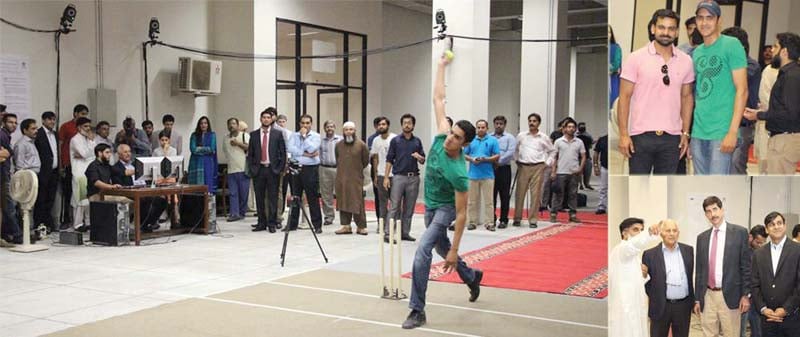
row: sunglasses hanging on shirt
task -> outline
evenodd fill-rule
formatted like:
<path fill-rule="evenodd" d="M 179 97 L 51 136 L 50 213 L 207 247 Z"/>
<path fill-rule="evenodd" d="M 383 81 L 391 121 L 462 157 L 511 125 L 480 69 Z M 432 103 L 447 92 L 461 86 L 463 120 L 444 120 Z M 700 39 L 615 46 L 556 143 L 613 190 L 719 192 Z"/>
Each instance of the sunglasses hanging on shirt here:
<path fill-rule="evenodd" d="M 661 71 L 664 75 L 662 79 L 662 82 L 665 84 L 663 85 L 669 86 L 670 84 L 670 79 L 668 73 L 668 67 L 666 64 L 661 67 Z"/>

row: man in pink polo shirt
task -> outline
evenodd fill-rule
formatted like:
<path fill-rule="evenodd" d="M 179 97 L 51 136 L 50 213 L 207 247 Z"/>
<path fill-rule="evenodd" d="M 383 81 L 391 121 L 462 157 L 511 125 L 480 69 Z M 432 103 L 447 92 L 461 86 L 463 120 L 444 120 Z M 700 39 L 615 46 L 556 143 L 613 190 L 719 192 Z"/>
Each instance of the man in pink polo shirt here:
<path fill-rule="evenodd" d="M 619 149 L 629 161 L 630 174 L 675 174 L 680 160 L 688 151 L 689 131 L 692 118 L 693 102 L 692 84 L 695 80 L 692 59 L 673 45 L 677 37 L 680 20 L 678 15 L 670 9 L 661 9 L 654 12 L 650 27 L 650 31 L 654 38 L 648 45 L 630 54 L 622 67 L 618 114 L 620 134 Z"/>

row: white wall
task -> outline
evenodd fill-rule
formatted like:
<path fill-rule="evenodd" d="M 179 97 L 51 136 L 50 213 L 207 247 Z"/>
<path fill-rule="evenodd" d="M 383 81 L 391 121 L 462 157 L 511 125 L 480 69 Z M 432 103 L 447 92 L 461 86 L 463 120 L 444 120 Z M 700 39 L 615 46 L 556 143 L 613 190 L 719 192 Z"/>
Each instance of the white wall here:
<path fill-rule="evenodd" d="M 428 43 L 414 47 L 398 50 L 384 54 L 381 70 L 383 74 L 381 108 L 367 119 L 368 135 L 372 133 L 372 118 L 381 115 L 388 117 L 392 123 L 391 132 L 401 133 L 400 118 L 404 113 L 412 113 L 417 119 L 415 134 L 421 138 L 426 151 L 432 141 L 430 137 L 432 126 L 426 122 L 431 114 L 432 88 L 430 84 L 430 59 L 432 44 Z M 395 45 L 408 43 L 427 38 L 431 30 L 429 26 L 430 17 L 422 13 L 387 4 L 382 7 L 383 27 L 383 41 L 385 45 Z"/>
<path fill-rule="evenodd" d="M 490 131 L 493 130 L 492 122 L 493 118 L 499 115 L 505 116 L 508 121 L 505 130 L 513 135 L 520 133 L 520 124 L 527 130 L 526 122 L 520 123 L 519 114 L 526 115 L 532 112 L 520 111 L 520 81 L 521 43 L 499 42 L 491 42 L 490 46 L 489 65 L 489 103 L 488 120 L 490 124 Z M 509 31 L 491 33 L 491 38 L 514 39 L 521 39 L 521 33 Z"/>
<path fill-rule="evenodd" d="M 167 1 L 153 2 L 131 1 L 103 1 L 103 73 L 105 88 L 117 90 L 117 118 L 111 124 L 119 124 L 128 115 L 134 117 L 139 125 L 144 118 L 143 70 L 141 42 L 147 39 L 147 26 L 151 17 L 157 16 L 160 22 L 163 41 L 200 48 L 209 48 L 209 5 L 203 1 Z M 98 48 L 95 37 L 95 1 L 73 1 L 78 11 L 74 27 L 77 31 L 62 37 L 62 69 L 60 122 L 64 122 L 72 118 L 72 107 L 79 103 L 87 103 L 87 89 L 97 86 L 96 55 Z M 199 115 L 207 113 L 212 99 L 195 99 L 189 95 L 171 96 L 171 78 L 178 68 L 177 58 L 188 54 L 163 47 L 155 47 L 148 50 L 150 105 L 150 117 L 160 128 L 160 115 L 171 112 L 176 118 L 176 128 L 187 135 L 192 131 Z M 0 53 L 29 56 L 31 61 L 31 114 L 38 119 L 42 111 L 54 110 L 56 57 L 52 35 L 27 33 L 3 24 L 0 28 Z M 58 19 L 68 1 L 39 1 L 15 2 L 1 1 L 0 8 L 3 17 L 28 26 L 52 29 L 58 25 Z M 188 136 L 183 147 L 188 150 Z"/>
<path fill-rule="evenodd" d="M 580 122 L 587 122 L 587 130 L 596 140 L 601 136 L 607 133 L 608 113 L 608 81 L 607 50 L 602 52 L 596 53 L 578 53 L 577 62 L 575 113 L 575 119 Z"/>
<path fill-rule="evenodd" d="M 227 158 L 222 150 L 222 142 L 227 133 L 227 119 L 233 117 L 246 122 L 250 131 L 258 126 L 252 123 L 252 114 L 260 111 L 253 106 L 254 98 L 254 61 L 245 61 L 223 60 L 222 90 L 224 94 L 215 98 L 213 108 L 215 112 L 210 118 L 218 136 L 219 158 L 220 162 L 227 162 Z M 213 2 L 210 6 L 210 25 L 213 49 L 249 53 L 253 52 L 253 37 L 255 33 L 253 29 L 253 3 L 248 1 L 241 1 L 229 2 Z M 273 61 L 255 61 L 271 64 Z"/>

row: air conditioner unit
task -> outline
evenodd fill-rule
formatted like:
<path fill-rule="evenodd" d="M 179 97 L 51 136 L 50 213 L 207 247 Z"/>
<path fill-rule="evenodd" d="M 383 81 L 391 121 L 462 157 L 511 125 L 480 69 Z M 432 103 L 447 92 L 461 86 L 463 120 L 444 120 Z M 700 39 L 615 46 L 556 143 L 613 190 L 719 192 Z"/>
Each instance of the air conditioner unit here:
<path fill-rule="evenodd" d="M 179 91 L 192 93 L 196 95 L 216 95 L 221 93 L 221 82 L 222 62 L 218 61 L 193 59 L 188 57 L 179 57 L 179 71 L 177 81 L 177 87 Z"/>

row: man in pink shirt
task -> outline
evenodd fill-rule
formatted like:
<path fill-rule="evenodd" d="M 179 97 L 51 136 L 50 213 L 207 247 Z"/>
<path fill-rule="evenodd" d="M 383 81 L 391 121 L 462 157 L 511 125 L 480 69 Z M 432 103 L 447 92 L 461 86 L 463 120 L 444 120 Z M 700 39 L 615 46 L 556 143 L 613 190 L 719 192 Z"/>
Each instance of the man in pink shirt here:
<path fill-rule="evenodd" d="M 661 9 L 654 12 L 649 31 L 655 39 L 646 46 L 630 54 L 622 66 L 619 102 L 617 109 L 620 133 L 619 149 L 629 161 L 630 174 L 675 174 L 680 160 L 688 151 L 689 129 L 692 118 L 693 102 L 692 84 L 695 80 L 692 59 L 673 45 L 678 33 L 680 19 L 676 13 L 669 9 Z"/>

